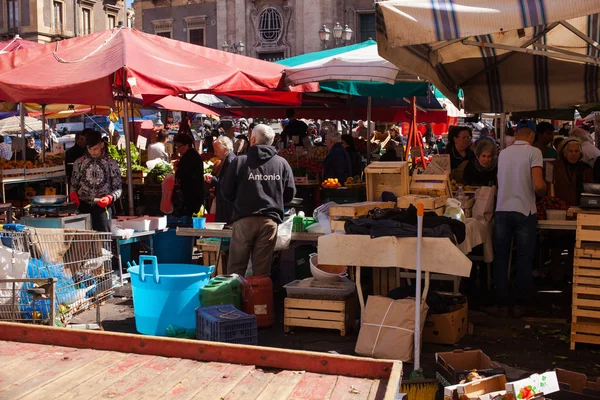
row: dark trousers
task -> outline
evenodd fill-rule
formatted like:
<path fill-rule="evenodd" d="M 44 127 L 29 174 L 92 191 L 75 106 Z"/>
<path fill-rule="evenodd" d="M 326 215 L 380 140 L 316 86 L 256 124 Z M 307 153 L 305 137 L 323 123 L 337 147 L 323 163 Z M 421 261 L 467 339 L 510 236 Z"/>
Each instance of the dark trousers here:
<path fill-rule="evenodd" d="M 79 209 L 80 212 L 90 214 L 92 222 L 92 226 L 93 230 L 101 232 L 111 232 L 111 217 L 112 213 L 110 207 L 105 208 L 101 207 L 94 203 L 81 202 Z"/>
<path fill-rule="evenodd" d="M 233 231 L 231 240 L 227 273 L 231 274 L 235 273 L 244 276 L 246 272 L 249 260 L 252 260 L 252 267 L 253 275 L 261 275 L 270 276 L 271 272 L 271 262 L 277 238 L 278 224 L 269 217 L 253 216 L 236 221 L 233 225 Z"/>
<path fill-rule="evenodd" d="M 494 261 L 493 276 L 496 293 L 496 298 L 498 305 L 504 306 L 513 304 L 513 300 L 509 293 L 509 279 L 508 275 L 509 265 L 509 258 L 512 251 L 511 242 L 514 238 L 517 259 L 516 268 L 516 300 L 520 303 L 525 303 L 529 300 L 532 283 L 532 267 L 536 242 L 537 214 L 526 216 L 518 212 L 495 212 L 495 220 L 493 241 L 494 247 Z"/>

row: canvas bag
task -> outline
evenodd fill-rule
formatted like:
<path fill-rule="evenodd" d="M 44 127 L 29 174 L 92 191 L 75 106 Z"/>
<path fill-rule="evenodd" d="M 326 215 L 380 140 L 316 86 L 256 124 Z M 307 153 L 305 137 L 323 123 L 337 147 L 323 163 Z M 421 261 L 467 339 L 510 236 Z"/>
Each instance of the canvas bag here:
<path fill-rule="evenodd" d="M 485 186 L 478 189 L 475 195 L 475 202 L 473 206 L 472 213 L 472 217 L 479 220 L 491 221 L 493 217 L 495 206 L 496 186 L 487 187 Z"/>
<path fill-rule="evenodd" d="M 399 360 L 405 362 L 413 362 L 414 355 L 415 299 L 411 298 L 396 300 L 380 296 L 369 296 L 362 315 L 361 326 L 355 349 L 356 354 L 375 358 Z M 421 314 L 421 333 L 427 316 L 428 307 L 424 303 Z"/>

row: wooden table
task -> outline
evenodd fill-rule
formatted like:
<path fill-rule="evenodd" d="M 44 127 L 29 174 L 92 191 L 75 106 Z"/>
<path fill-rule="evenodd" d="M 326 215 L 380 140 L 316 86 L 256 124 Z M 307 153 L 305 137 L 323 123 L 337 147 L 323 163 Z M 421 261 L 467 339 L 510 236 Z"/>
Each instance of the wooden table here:
<path fill-rule="evenodd" d="M 577 226 L 577 221 L 573 220 L 539 220 L 538 223 L 538 229 L 545 230 L 570 230 L 575 231 Z"/>
<path fill-rule="evenodd" d="M 232 234 L 232 230 L 230 229 L 217 230 L 209 229 L 180 228 L 178 227 L 176 233 L 178 236 L 201 237 L 226 238 L 231 238 Z M 293 241 L 308 241 L 315 242 L 325 234 L 319 233 L 302 233 L 292 232 L 291 239 Z"/>
<path fill-rule="evenodd" d="M 416 238 L 398 238 L 389 236 L 371 239 L 369 235 L 352 235 L 337 233 L 323 236 L 318 239 L 318 251 L 319 263 L 333 265 L 356 265 L 356 283 L 361 309 L 365 307 L 361 284 L 361 267 L 392 268 L 404 268 L 416 271 Z M 424 272 L 436 273 L 466 277 L 470 276 L 472 262 L 447 238 L 423 238 L 422 248 L 421 267 Z"/>

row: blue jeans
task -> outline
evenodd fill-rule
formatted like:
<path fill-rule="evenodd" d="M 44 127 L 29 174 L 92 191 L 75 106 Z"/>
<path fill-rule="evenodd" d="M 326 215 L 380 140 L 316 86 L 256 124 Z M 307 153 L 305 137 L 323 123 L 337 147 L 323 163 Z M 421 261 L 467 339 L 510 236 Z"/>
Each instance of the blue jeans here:
<path fill-rule="evenodd" d="M 513 237 L 517 255 L 516 272 L 516 286 L 517 290 L 516 299 L 519 303 L 527 302 L 530 296 L 532 277 L 532 266 L 536 242 L 537 220 L 537 214 L 526 216 L 518 212 L 495 212 L 495 219 L 493 243 L 494 247 L 494 261 L 493 276 L 496 294 L 497 305 L 504 306 L 512 304 L 512 299 L 509 293 L 509 279 L 508 275 L 509 263 L 509 258 L 512 251 L 511 242 Z"/>

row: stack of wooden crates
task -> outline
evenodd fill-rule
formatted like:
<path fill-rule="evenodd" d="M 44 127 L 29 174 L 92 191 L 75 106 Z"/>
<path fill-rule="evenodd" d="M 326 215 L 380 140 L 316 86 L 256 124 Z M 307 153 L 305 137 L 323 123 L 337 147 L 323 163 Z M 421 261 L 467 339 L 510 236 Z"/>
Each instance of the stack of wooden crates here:
<path fill-rule="evenodd" d="M 575 248 L 573 290 L 571 338 L 571 350 L 575 349 L 576 343 L 600 344 L 600 214 L 596 212 L 584 213 L 577 214 L 576 248 Z"/>
<path fill-rule="evenodd" d="M 409 194 L 409 167 L 407 162 L 374 162 L 365 167 L 366 185 L 366 192 L 367 201 L 379 201 L 383 192 L 390 192 L 399 198 Z M 373 268 L 373 294 L 386 296 L 390 290 L 394 289 L 399 286 L 400 280 L 400 268 Z"/>

